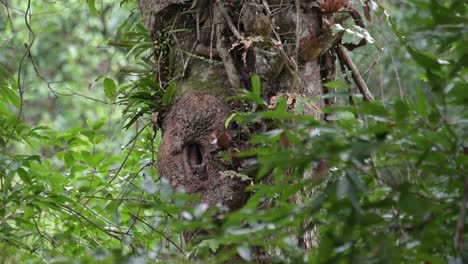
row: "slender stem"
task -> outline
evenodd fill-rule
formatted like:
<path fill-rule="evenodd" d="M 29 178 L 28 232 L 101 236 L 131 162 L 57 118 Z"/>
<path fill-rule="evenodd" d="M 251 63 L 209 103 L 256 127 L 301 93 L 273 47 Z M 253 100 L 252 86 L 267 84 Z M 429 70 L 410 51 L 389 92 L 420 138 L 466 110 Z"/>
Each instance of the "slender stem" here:
<path fill-rule="evenodd" d="M 340 61 L 342 61 L 351 72 L 353 79 L 355 82 L 358 88 L 363 96 L 364 101 L 370 102 L 374 101 L 374 99 L 368 88 L 366 84 L 354 63 L 353 63 L 344 46 L 340 44 L 338 44 L 336 49 L 338 57 L 339 57 Z"/>
<path fill-rule="evenodd" d="M 231 31 L 237 39 L 243 39 L 242 35 L 239 32 L 234 25 L 232 20 L 231 18 L 224 7 L 222 1 L 218 0 L 216 0 L 217 4 L 217 8 L 220 13 L 222 14 L 225 20 L 227 25 Z"/>
<path fill-rule="evenodd" d="M 221 16 L 223 12 L 224 8 L 221 3 L 220 4 L 218 0 L 215 6 L 215 13 L 214 20 L 216 28 L 216 49 L 220 57 L 223 62 L 228 78 L 231 88 L 240 88 L 240 80 L 237 73 L 237 69 L 235 67 L 233 59 L 224 45 L 224 41 L 223 32 L 225 28 L 225 24 L 223 20 L 222 22 Z M 225 21 L 229 24 L 229 22 Z"/>

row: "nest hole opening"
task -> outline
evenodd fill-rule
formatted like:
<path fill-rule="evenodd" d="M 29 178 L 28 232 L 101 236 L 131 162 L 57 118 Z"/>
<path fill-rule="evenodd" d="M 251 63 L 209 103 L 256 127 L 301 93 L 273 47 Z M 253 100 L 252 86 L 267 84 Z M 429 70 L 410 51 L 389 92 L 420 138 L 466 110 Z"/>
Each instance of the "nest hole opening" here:
<path fill-rule="evenodd" d="M 186 157 L 190 167 L 193 169 L 194 168 L 203 164 L 203 157 L 202 150 L 200 145 L 195 143 L 191 143 L 193 144 L 189 144 L 186 148 L 186 153 L 187 157 Z"/>

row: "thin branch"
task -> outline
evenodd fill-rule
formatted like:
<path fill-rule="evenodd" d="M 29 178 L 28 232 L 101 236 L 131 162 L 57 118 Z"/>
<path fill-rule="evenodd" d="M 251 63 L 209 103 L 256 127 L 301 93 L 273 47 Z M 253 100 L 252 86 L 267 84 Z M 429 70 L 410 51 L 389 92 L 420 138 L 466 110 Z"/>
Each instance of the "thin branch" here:
<path fill-rule="evenodd" d="M 72 215 L 78 218 L 78 219 L 82 219 L 86 221 L 86 222 L 100 230 L 111 237 L 116 239 L 120 241 L 122 239 L 121 236 L 115 235 L 117 234 L 112 233 L 112 231 L 106 229 L 100 226 L 82 214 L 78 212 L 69 206 L 67 205 L 61 205 L 62 209 L 63 208 L 67 211 Z M 121 234 L 123 233 L 119 232 L 117 233 Z"/>
<path fill-rule="evenodd" d="M 130 198 L 123 198 L 125 199 L 119 198 L 114 198 L 101 196 L 91 195 L 85 195 L 87 196 L 83 196 L 83 198 L 88 199 L 95 199 L 109 201 L 128 201 L 136 203 L 143 203 L 144 201 L 140 200 L 142 199 Z"/>
<path fill-rule="evenodd" d="M 380 187 L 383 187 L 384 185 L 383 177 L 382 176 L 379 169 L 376 164 L 375 157 L 375 155 L 371 155 L 370 163 L 377 177 L 377 182 Z"/>
<path fill-rule="evenodd" d="M 359 90 L 363 96 L 364 101 L 371 102 L 375 101 L 374 100 L 374 99 L 368 88 L 366 84 L 354 63 L 353 63 L 344 46 L 340 44 L 339 43 L 336 47 L 336 51 L 339 58 L 341 62 L 343 62 L 350 71 L 351 71 L 353 79 L 355 82 Z"/>
<path fill-rule="evenodd" d="M 131 214 L 131 215 L 133 219 L 132 223 L 130 225 L 125 233 L 125 234 L 130 235 L 133 228 L 137 221 L 141 211 L 142 203 L 140 203 L 142 202 L 138 203 L 138 209 L 136 213 L 136 215 Z M 142 198 L 143 192 L 141 192 L 140 195 L 140 199 Z M 123 197 L 122 198 L 123 200 Z"/>
<path fill-rule="evenodd" d="M 41 231 L 35 218 L 33 217 L 32 216 L 33 223 L 34 221 L 34 225 L 36 229 L 36 230 L 40 236 L 47 240 L 49 243 L 53 244 L 54 240 L 50 235 L 45 232 L 43 232 Z"/>
<path fill-rule="evenodd" d="M 212 54 L 213 54 L 214 47 L 213 43 L 214 43 L 215 30 L 215 26 L 216 20 L 214 16 L 211 22 L 210 38 L 210 42 L 209 46 L 210 50 L 209 59 L 212 60 L 213 58 Z"/>
<path fill-rule="evenodd" d="M 387 49 L 389 50 L 390 57 L 392 62 L 392 64 L 394 71 L 397 82 L 397 83 L 399 90 L 399 96 L 401 100 L 403 97 L 403 91 L 402 86 L 401 84 L 399 75 L 394 58 L 391 49 Z"/>
<path fill-rule="evenodd" d="M 76 96 L 80 97 L 93 101 L 101 103 L 107 105 L 114 105 L 117 103 L 112 103 L 101 100 L 96 98 L 90 97 L 86 95 L 75 92 L 69 88 L 67 87 L 66 89 L 71 93 L 69 94 L 60 93 L 61 96 Z"/>
<path fill-rule="evenodd" d="M 274 46 L 279 52 L 285 62 L 288 69 L 294 76 L 294 78 L 300 78 L 297 74 L 298 70 L 298 66 L 295 60 L 294 60 L 287 55 L 284 49 L 280 34 L 276 31 L 277 27 L 274 21 L 275 20 L 269 19 L 268 21 L 271 29 L 276 38 L 276 42 L 277 42 Z M 270 9 L 266 0 L 262 0 L 263 2 L 264 7 L 266 11 L 269 16 L 272 16 L 272 12 Z"/>
<path fill-rule="evenodd" d="M 272 15 L 271 10 L 267 1 L 268 0 L 262 0 L 262 3 L 268 15 L 270 16 Z"/>
<path fill-rule="evenodd" d="M 154 227 L 143 220 L 138 216 L 133 214 L 130 212 L 129 211 L 129 215 L 133 217 L 137 220 L 144 224 L 145 225 L 153 231 L 157 232 L 160 235 L 174 246 L 182 253 L 183 253 L 183 250 L 172 240 L 162 232 L 154 228 Z"/>
<path fill-rule="evenodd" d="M 215 8 L 214 22 L 216 27 L 216 48 L 219 55 L 223 63 L 226 70 L 231 88 L 240 88 L 240 80 L 237 73 L 237 69 L 235 67 L 234 62 L 230 54 L 224 45 L 223 46 L 224 41 L 223 32 L 225 28 L 225 24 L 221 18 L 222 13 L 221 9 L 222 5 L 217 1 Z"/>
<path fill-rule="evenodd" d="M 32 39 L 29 46 L 26 42 L 24 45 L 26 48 L 26 50 L 20 60 L 19 65 L 17 76 L 17 79 L 18 91 L 20 99 L 20 103 L 18 111 L 17 119 L 20 121 L 23 110 L 23 96 L 24 90 L 22 89 L 21 80 L 21 76 L 23 69 L 23 64 L 26 57 L 30 52 L 29 48 L 34 42 L 34 33 L 31 28 L 28 19 L 30 20 L 30 12 L 31 0 L 29 0 L 28 3 L 24 17 L 25 21 L 25 22 L 32 37 Z M 15 123 L 7 139 L 6 139 L 4 144 L 2 144 L 2 147 L 6 148 L 7 145 L 10 140 L 13 136 L 14 133 L 17 128 L 19 122 L 15 122 Z"/>
<path fill-rule="evenodd" d="M 223 16 L 225 20 L 227 25 L 231 31 L 237 39 L 243 39 L 243 37 L 236 28 L 233 23 L 231 18 L 224 7 L 224 6 L 221 0 L 216 0 L 217 5 L 217 9 Z"/>
<path fill-rule="evenodd" d="M 296 41 L 294 51 L 294 58 L 296 62 L 299 62 L 298 57 L 299 59 L 299 51 L 301 35 L 301 30 L 300 21 L 302 16 L 301 13 L 300 0 L 295 0 L 296 10 L 296 23 L 295 27 Z"/>
<path fill-rule="evenodd" d="M 111 183 L 116 179 L 126 163 L 136 144 L 138 136 L 152 123 L 148 123 L 140 130 L 137 133 L 124 147 L 125 148 L 127 148 L 129 144 L 133 143 L 130 149 L 121 165 L 113 177 L 109 180 L 109 184 L 113 184 Z"/>
<path fill-rule="evenodd" d="M 8 0 L 0 0 L 0 2 L 3 6 L 4 4 L 4 8 L 7 18 L 7 19 L 9 22 L 11 26 L 12 32 L 15 32 L 13 25 L 13 24 L 9 10 Z"/>
<path fill-rule="evenodd" d="M 27 28 L 30 35 L 30 42 L 23 45 L 26 47 L 26 53 L 30 60 L 32 64 L 34 70 L 41 80 L 45 82 L 48 88 L 56 98 L 57 96 L 62 94 L 56 92 L 51 86 L 51 82 L 47 81 L 41 74 L 31 53 L 31 49 L 35 41 L 35 35 L 30 23 L 31 21 L 31 0 L 29 0 L 25 14 L 25 17 L 24 17 Z"/>
<path fill-rule="evenodd" d="M 349 104 L 354 106 L 355 105 L 352 94 L 352 84 L 350 79 L 349 76 L 348 72 L 346 71 L 346 67 L 343 61 L 339 60 L 338 59 L 340 66 L 340 70 L 344 75 L 344 79 L 346 83 L 350 85 L 350 88 L 348 88 L 349 94 L 348 98 Z M 357 119 L 357 115 L 355 113 L 355 115 Z"/>

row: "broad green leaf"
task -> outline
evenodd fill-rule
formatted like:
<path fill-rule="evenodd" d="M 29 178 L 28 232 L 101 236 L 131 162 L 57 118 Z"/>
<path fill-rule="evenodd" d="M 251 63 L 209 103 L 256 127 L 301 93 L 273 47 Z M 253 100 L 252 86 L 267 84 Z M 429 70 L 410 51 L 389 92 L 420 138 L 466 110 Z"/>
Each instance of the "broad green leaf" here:
<path fill-rule="evenodd" d="M 377 102 L 373 102 L 369 103 L 364 103 L 357 108 L 358 112 L 364 114 L 372 116 L 387 117 L 389 116 L 389 113 L 387 109 L 381 103 Z"/>
<path fill-rule="evenodd" d="M 114 81 L 114 80 L 111 79 L 106 77 L 103 82 L 104 90 L 106 97 L 112 101 L 113 102 L 115 101 L 117 94 L 117 86 Z"/>
<path fill-rule="evenodd" d="M 100 16 L 99 15 L 99 13 L 97 9 L 96 10 L 96 5 L 95 0 L 87 0 L 88 5 L 88 9 L 91 14 L 92 15 L 96 17 Z"/>
<path fill-rule="evenodd" d="M 0 98 L 3 98 L 7 102 L 19 109 L 21 104 L 21 100 L 17 92 L 18 91 L 13 90 L 11 85 L 9 84 L 7 84 L 0 87 Z"/>
<path fill-rule="evenodd" d="M 440 69 L 440 65 L 437 59 L 434 55 L 422 52 L 415 49 L 411 47 L 407 47 L 408 52 L 412 55 L 413 59 L 421 66 L 429 70 L 438 70 Z"/>
<path fill-rule="evenodd" d="M 219 248 L 219 241 L 215 239 L 204 239 L 206 240 L 202 240 L 199 244 L 198 247 L 206 247 L 210 248 L 210 250 L 214 253 L 216 253 Z"/>
<path fill-rule="evenodd" d="M 31 173 L 27 170 L 24 168 L 22 167 L 17 169 L 17 172 L 19 176 L 25 183 L 30 184 L 32 183 L 31 178 Z"/>
<path fill-rule="evenodd" d="M 420 221 L 423 216 L 430 212 L 431 212 L 431 202 L 427 199 L 409 192 L 410 191 L 404 190 L 400 195 L 399 204 L 399 208 L 404 211 L 403 212 L 407 213 L 411 216 L 415 217 L 416 221 Z"/>

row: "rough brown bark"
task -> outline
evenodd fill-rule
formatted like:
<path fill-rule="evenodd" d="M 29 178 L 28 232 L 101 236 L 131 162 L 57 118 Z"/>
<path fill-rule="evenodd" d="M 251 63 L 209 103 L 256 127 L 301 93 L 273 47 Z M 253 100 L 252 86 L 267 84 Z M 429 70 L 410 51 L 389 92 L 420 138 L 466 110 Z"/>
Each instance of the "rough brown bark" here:
<path fill-rule="evenodd" d="M 168 178 L 174 188 L 182 188 L 191 193 L 199 194 L 205 202 L 211 204 L 220 203 L 232 210 L 241 207 L 249 196 L 244 191 L 244 182 L 234 177 L 223 177 L 222 171 L 238 169 L 221 161 L 219 156 L 220 147 L 213 143 L 213 139 L 219 132 L 224 130 L 224 122 L 233 110 L 242 111 L 237 105 L 225 103 L 224 97 L 235 94 L 237 88 L 249 88 L 251 75 L 257 73 L 262 78 L 262 95 L 268 103 L 272 97 L 286 97 L 290 98 L 307 97 L 311 103 L 303 111 L 319 119 L 323 118 L 321 110 L 324 105 L 322 98 L 323 90 L 321 76 L 326 79 L 335 74 L 331 68 L 329 72 L 320 69 L 320 57 L 334 44 L 323 34 L 322 19 L 318 1 L 249 0 L 241 1 L 197 0 L 193 1 L 173 0 L 139 0 L 143 20 L 153 39 L 157 40 L 160 32 L 175 30 L 171 36 L 175 76 L 167 77 L 167 60 L 161 59 L 160 76 L 163 84 L 175 79 L 179 80 L 179 92 L 177 98 L 165 112 L 161 114 L 163 135 L 159 152 L 158 163 L 160 176 Z M 231 145 L 241 146 L 242 142 L 230 142 Z M 327 63 L 328 67 L 334 68 L 334 63 Z M 227 131 L 228 135 L 233 136 L 234 131 Z"/>
<path fill-rule="evenodd" d="M 221 203 L 231 209 L 236 209 L 242 206 L 247 197 L 244 191 L 245 185 L 237 179 L 228 177 L 222 177 L 221 172 L 226 169 L 221 159 L 217 156 L 219 148 L 213 141 L 213 133 L 223 128 L 224 122 L 230 113 L 230 109 L 218 98 L 212 95 L 197 94 L 192 92 L 186 92 L 171 107 L 163 122 L 162 128 L 164 132 L 159 151 L 159 175 L 170 179 L 173 187 L 177 188 L 182 187 L 189 193 L 195 193 L 201 196 L 204 202 L 211 204 Z"/>

